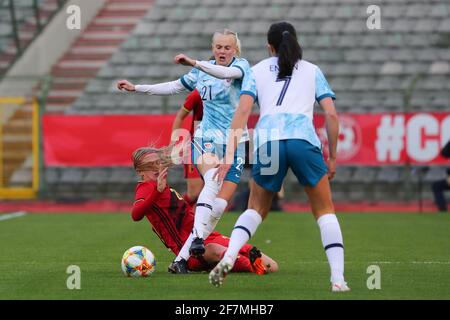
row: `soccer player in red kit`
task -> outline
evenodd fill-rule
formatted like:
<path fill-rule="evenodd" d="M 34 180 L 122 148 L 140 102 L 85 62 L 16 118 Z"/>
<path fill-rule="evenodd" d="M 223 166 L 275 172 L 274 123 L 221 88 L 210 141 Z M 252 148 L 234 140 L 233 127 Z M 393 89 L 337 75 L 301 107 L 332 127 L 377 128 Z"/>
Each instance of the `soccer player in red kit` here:
<path fill-rule="evenodd" d="M 194 89 L 186 98 L 183 105 L 179 110 L 172 125 L 172 133 L 181 128 L 182 122 L 192 111 L 193 117 L 190 129 L 190 137 L 193 138 L 196 124 L 202 120 L 203 116 L 203 103 L 200 95 L 198 91 Z M 187 182 L 187 191 L 183 198 L 193 207 L 196 203 L 199 195 L 204 186 L 204 182 L 192 161 L 184 164 L 184 177 Z M 191 148 L 185 148 L 185 150 L 190 155 L 184 159 L 192 159 L 191 154 Z M 174 137 L 178 137 L 177 135 L 173 135 Z"/>
<path fill-rule="evenodd" d="M 136 172 L 143 180 L 136 185 L 135 200 L 132 210 L 132 217 L 134 221 L 139 221 L 146 217 L 151 224 L 153 230 L 161 240 L 177 257 L 169 267 L 169 272 L 176 273 L 186 273 L 190 271 L 209 271 L 219 262 L 228 246 L 229 238 L 224 236 L 217 232 L 213 232 L 205 241 L 205 253 L 199 257 L 190 257 L 188 252 L 181 252 L 184 243 L 191 234 L 194 221 L 194 213 L 190 205 L 176 191 L 167 185 L 168 168 L 173 164 L 170 157 L 171 148 L 158 148 L 144 147 L 136 150 L 133 154 L 132 159 Z M 268 272 L 274 272 L 278 270 L 278 266 L 276 262 L 251 245 L 247 244 L 241 248 L 236 264 L 231 271 L 236 272 L 253 272 L 259 274 L 264 274 Z"/>

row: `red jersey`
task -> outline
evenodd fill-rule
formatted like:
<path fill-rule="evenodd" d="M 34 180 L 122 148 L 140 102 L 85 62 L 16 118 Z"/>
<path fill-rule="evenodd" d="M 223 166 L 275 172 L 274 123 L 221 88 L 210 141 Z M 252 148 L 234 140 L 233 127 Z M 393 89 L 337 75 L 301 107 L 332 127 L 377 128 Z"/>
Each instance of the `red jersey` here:
<path fill-rule="evenodd" d="M 132 211 L 132 216 L 133 220 L 137 221 L 141 220 L 144 216 L 148 219 L 152 226 L 153 230 L 161 240 L 171 251 L 177 255 L 181 249 L 184 243 L 187 239 L 192 229 L 194 221 L 194 214 L 190 206 L 177 191 L 167 186 L 161 193 L 157 189 L 157 181 L 139 182 L 135 190 L 135 200 Z"/>
<path fill-rule="evenodd" d="M 168 186 L 160 193 L 157 189 L 157 181 L 150 181 L 148 182 L 140 182 L 136 187 L 135 196 L 135 200 L 132 211 L 132 219 L 139 222 L 145 215 L 151 224 L 153 230 L 164 244 L 177 256 L 192 230 L 194 219 L 194 213 L 188 203 L 173 189 Z M 250 244 L 245 244 L 241 249 L 233 271 L 240 271 L 253 272 L 252 266 L 248 258 L 249 252 L 252 247 Z M 188 269 L 194 271 L 209 271 L 212 267 L 201 257 L 190 257 L 188 260 Z M 229 238 L 224 236 L 217 232 L 212 232 L 210 236 L 205 239 L 205 244 L 214 243 L 218 244 L 224 247 L 228 247 L 229 242 Z"/>
<path fill-rule="evenodd" d="M 189 113 L 189 112 L 193 111 L 193 119 L 190 130 L 191 136 L 193 136 L 195 128 L 195 122 L 201 121 L 203 116 L 203 103 L 200 95 L 198 91 L 194 89 L 186 98 L 183 107 L 184 110 Z"/>

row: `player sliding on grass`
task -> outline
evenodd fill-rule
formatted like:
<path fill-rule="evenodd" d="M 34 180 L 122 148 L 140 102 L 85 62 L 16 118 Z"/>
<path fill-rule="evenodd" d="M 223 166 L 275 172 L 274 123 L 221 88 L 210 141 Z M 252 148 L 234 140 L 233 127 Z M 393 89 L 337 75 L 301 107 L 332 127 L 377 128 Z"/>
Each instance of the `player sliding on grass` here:
<path fill-rule="evenodd" d="M 228 133 L 235 110 L 238 106 L 240 97 L 247 96 L 253 100 L 256 94 L 256 85 L 249 63 L 244 59 L 240 58 L 240 42 L 236 33 L 226 30 L 214 33 L 212 41 L 212 52 L 215 59 L 210 61 L 196 61 L 183 54 L 178 55 L 174 58 L 176 63 L 194 67 L 189 73 L 175 81 L 152 85 L 134 85 L 126 80 L 118 81 L 117 85 L 120 90 L 134 91 L 160 95 L 171 95 L 187 90 L 192 91 L 197 88 L 203 101 L 203 120 L 196 130 L 192 146 L 192 159 L 204 179 L 204 187 L 199 195 L 195 212 L 195 218 L 193 232 L 187 240 L 175 262 L 179 261 L 188 253 L 197 256 L 201 255 L 205 252 L 204 241 L 214 229 L 226 208 L 234 193 L 240 180 L 245 159 L 245 141 L 249 140 L 246 129 L 240 140 L 229 171 L 225 177 L 222 186 L 213 178 L 225 151 Z"/>
<path fill-rule="evenodd" d="M 222 260 L 210 273 L 210 282 L 216 286 L 221 286 L 225 276 L 233 267 L 240 249 L 256 231 L 257 227 L 267 215 L 271 206 L 273 196 L 279 191 L 288 168 L 292 170 L 307 193 L 313 214 L 319 226 L 323 245 L 331 268 L 332 292 L 350 291 L 344 279 L 344 248 L 340 226 L 334 212 L 329 181 L 335 174 L 337 142 L 339 127 L 338 118 L 333 101 L 335 96 L 318 66 L 302 60 L 302 51 L 298 43 L 295 29 L 291 24 L 284 22 L 272 24 L 268 32 L 268 46 L 272 57 L 262 61 L 253 67 L 257 88 L 258 101 L 260 108 L 260 118 L 255 130 L 256 162 L 252 169 L 253 181 L 247 210 L 238 218 L 231 235 L 229 246 Z M 313 124 L 313 107 L 316 99 L 325 112 L 329 149 L 328 168 L 324 161 L 321 150 L 321 144 L 315 132 Z M 232 121 L 231 129 L 241 129 L 245 127 L 254 102 L 251 97 L 243 97 Z M 233 136 L 228 143 L 225 159 L 231 159 L 237 144 Z M 230 164 L 222 164 L 218 171 L 219 182 L 227 174 Z"/>
<path fill-rule="evenodd" d="M 194 214 L 189 204 L 173 189 L 167 185 L 168 167 L 172 165 L 169 147 L 159 149 L 147 147 L 142 147 L 133 152 L 132 159 L 136 172 L 142 179 L 135 188 L 135 200 L 132 211 L 132 217 L 134 221 L 138 221 L 146 217 L 151 224 L 153 230 L 161 240 L 177 256 L 192 230 L 194 219 Z M 182 259 L 177 263 L 172 263 L 169 267 L 169 272 L 182 274 L 191 271 L 209 271 L 219 262 L 228 245 L 229 239 L 217 232 L 212 232 L 205 240 L 205 253 L 199 257 L 191 257 L 187 259 Z M 274 260 L 259 251 L 256 247 L 246 244 L 239 250 L 236 262 L 231 272 L 253 272 L 259 274 L 264 274 L 268 272 L 274 272 L 278 270 L 278 265 Z"/>

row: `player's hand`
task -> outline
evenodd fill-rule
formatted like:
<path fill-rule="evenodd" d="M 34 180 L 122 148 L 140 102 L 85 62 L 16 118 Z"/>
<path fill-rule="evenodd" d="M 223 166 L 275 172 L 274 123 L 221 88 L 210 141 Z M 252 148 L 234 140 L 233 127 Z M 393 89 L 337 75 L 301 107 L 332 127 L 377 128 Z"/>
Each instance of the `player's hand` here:
<path fill-rule="evenodd" d="M 228 172 L 231 167 L 231 164 L 221 164 L 218 168 L 216 172 L 213 176 L 213 180 L 216 178 L 220 186 L 222 184 Z"/>
<path fill-rule="evenodd" d="M 135 85 L 130 82 L 126 80 L 119 80 L 117 83 L 117 88 L 120 90 L 124 90 L 132 92 L 136 91 L 135 90 Z"/>
<path fill-rule="evenodd" d="M 157 188 L 158 192 L 163 192 L 167 184 L 167 177 L 168 169 L 166 166 L 165 168 L 161 167 L 160 168 L 157 180 Z"/>
<path fill-rule="evenodd" d="M 329 180 L 332 180 L 334 177 L 336 173 L 336 159 L 333 159 L 329 158 L 327 162 L 328 167 L 328 171 L 327 173 Z"/>
<path fill-rule="evenodd" d="M 175 56 L 174 61 L 177 64 L 179 64 L 187 66 L 195 66 L 196 62 L 196 60 L 194 60 L 184 54 L 179 54 Z"/>

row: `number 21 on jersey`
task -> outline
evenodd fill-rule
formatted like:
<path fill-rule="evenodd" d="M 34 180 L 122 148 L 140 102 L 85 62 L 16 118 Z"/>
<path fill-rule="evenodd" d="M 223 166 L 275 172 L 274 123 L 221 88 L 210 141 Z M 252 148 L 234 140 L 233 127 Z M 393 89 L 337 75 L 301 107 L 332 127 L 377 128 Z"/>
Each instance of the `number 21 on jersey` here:
<path fill-rule="evenodd" d="M 203 101 L 208 100 L 212 100 L 212 86 L 210 85 L 208 86 L 203 86 L 201 89 L 201 98 Z"/>

